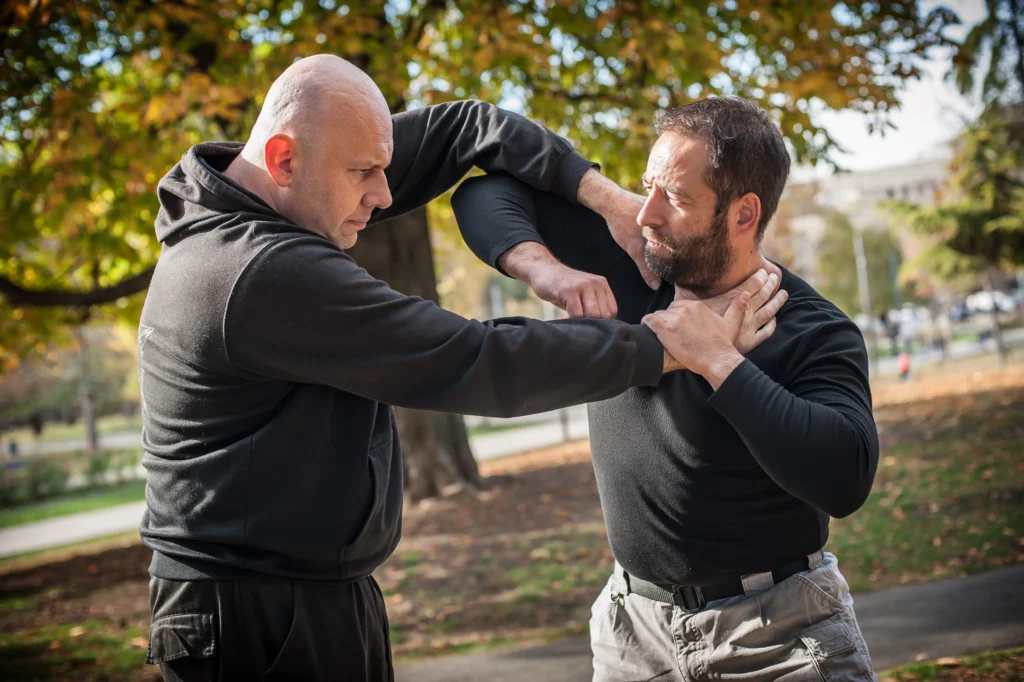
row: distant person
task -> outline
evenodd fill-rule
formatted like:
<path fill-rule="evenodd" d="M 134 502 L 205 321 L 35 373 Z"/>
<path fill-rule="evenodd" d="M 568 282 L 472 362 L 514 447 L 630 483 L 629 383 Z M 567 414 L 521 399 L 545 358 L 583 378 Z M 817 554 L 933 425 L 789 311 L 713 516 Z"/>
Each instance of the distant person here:
<path fill-rule="evenodd" d="M 148 657 L 168 680 L 392 680 L 393 674 L 384 599 L 371 573 L 392 553 L 400 537 L 404 469 L 392 405 L 496 416 L 527 414 L 610 397 L 632 387 L 657 385 L 665 371 L 678 368 L 649 327 L 607 320 L 530 321 L 516 318 L 483 323 L 459 317 L 419 298 L 404 296 L 371 277 L 346 253 L 367 225 L 423 205 L 452 186 L 475 164 L 489 171 L 506 171 L 567 201 L 610 206 L 612 220 L 622 219 L 622 191 L 603 178 L 562 139 L 520 117 L 479 102 L 455 102 L 393 116 L 372 79 L 341 58 L 322 55 L 295 62 L 273 84 L 247 142 L 198 144 L 159 182 L 156 233 L 163 247 L 141 316 L 138 344 L 147 491 L 141 536 L 153 553 L 150 588 L 152 622 Z M 729 323 L 715 316 L 714 330 L 731 341 L 750 337 L 778 308 L 743 314 L 769 299 L 770 292 L 756 276 L 736 298 Z"/>
<path fill-rule="evenodd" d="M 880 319 L 884 327 L 887 336 L 890 342 L 890 351 L 892 356 L 895 357 L 900 353 L 898 340 L 900 335 L 900 326 L 895 311 L 891 311 L 887 314 L 882 314 Z"/>
<path fill-rule="evenodd" d="M 642 180 L 648 194 L 631 237 L 590 210 L 506 176 L 494 175 L 470 179 L 453 195 L 453 207 L 467 244 L 486 262 L 530 284 L 541 298 L 569 308 L 577 301 L 615 300 L 612 310 L 585 305 L 584 313 L 649 324 L 688 370 L 662 378 L 656 387 L 639 387 L 589 406 L 592 459 L 616 569 L 593 607 L 590 628 L 595 680 L 874 680 L 869 654 L 854 615 L 850 591 L 833 555 L 822 550 L 829 536 L 829 517 L 848 517 L 864 503 L 871 489 L 880 453 L 868 379 L 868 354 L 859 328 L 802 279 L 783 268 L 781 286 L 790 296 L 772 325 L 775 333 L 746 357 L 716 330 L 719 319 L 704 302 L 734 287 L 762 266 L 761 240 L 781 196 L 791 161 L 780 132 L 763 110 L 739 98 L 712 98 L 657 114 L 658 134 Z M 637 244 L 664 285 L 652 293 L 620 244 Z"/>
<path fill-rule="evenodd" d="M 906 352 L 901 352 L 898 357 L 898 373 L 901 381 L 907 381 L 910 379 L 911 365 L 911 355 Z"/>

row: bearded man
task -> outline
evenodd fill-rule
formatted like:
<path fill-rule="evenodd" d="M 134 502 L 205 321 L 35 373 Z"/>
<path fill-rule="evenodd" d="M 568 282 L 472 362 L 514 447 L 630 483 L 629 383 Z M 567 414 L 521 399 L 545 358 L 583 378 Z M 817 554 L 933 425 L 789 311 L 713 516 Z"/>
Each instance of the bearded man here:
<path fill-rule="evenodd" d="M 832 554 L 823 551 L 831 518 L 851 515 L 867 498 L 878 463 L 878 437 L 872 414 L 866 348 L 857 326 L 799 277 L 781 268 L 781 289 L 789 295 L 776 318 L 760 331 L 764 342 L 745 356 L 722 331 L 725 293 L 764 265 L 760 244 L 786 182 L 791 161 L 779 130 L 759 107 L 739 98 L 714 98 L 659 113 L 655 123 L 660 136 L 651 151 L 643 181 L 648 197 L 632 200 L 637 224 L 607 223 L 596 213 L 503 175 L 467 180 L 452 201 L 465 241 L 482 260 L 531 285 L 537 294 L 577 316 L 608 317 L 650 325 L 686 370 L 589 405 L 592 458 L 616 569 L 593 607 L 590 626 L 595 680 L 875 680 L 847 585 Z M 632 261 L 640 255 L 663 284 L 652 292 Z"/>

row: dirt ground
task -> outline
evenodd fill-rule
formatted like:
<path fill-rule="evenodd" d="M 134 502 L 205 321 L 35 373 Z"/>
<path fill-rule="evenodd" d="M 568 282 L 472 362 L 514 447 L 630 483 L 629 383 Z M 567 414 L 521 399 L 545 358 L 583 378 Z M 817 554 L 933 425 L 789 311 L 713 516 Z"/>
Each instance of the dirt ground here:
<path fill-rule="evenodd" d="M 396 657 L 417 656 L 513 642 L 533 641 L 585 631 L 590 604 L 604 582 L 612 564 L 586 443 L 575 443 L 481 464 L 490 484 L 484 491 L 454 495 L 406 507 L 404 539 L 393 557 L 375 573 L 387 599 Z M 861 512 L 834 526 L 833 538 L 850 558 L 843 568 L 855 589 L 875 588 L 1024 562 L 1024 518 L 1020 515 L 1024 494 L 1024 364 L 1007 368 L 887 387 L 876 392 L 876 415 L 883 441 L 883 459 L 872 498 Z M 148 624 L 148 550 L 139 543 L 84 554 L 0 574 L 0 679 L 158 680 L 154 670 L 143 665 Z"/>

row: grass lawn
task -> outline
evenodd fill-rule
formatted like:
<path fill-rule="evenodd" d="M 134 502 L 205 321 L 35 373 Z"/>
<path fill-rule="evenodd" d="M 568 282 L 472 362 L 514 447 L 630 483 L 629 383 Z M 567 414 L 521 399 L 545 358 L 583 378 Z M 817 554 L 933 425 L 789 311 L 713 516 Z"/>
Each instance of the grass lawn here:
<path fill-rule="evenodd" d="M 26 523 L 44 520 L 69 514 L 100 509 L 121 504 L 143 500 L 145 496 L 145 481 L 134 481 L 128 483 L 112 485 L 108 487 L 79 494 L 73 494 L 39 503 L 10 508 L 0 509 L 0 529 Z"/>
<path fill-rule="evenodd" d="M 467 431 L 470 438 L 483 435 L 534 426 L 542 422 L 539 421 L 520 421 L 522 422 L 491 424 L 483 424 L 469 428 Z"/>
<path fill-rule="evenodd" d="M 936 661 L 911 664 L 879 675 L 880 682 L 1019 682 L 1024 681 L 1024 648 L 1015 648 L 1007 650 L 991 652 L 960 658 L 941 658 Z"/>
<path fill-rule="evenodd" d="M 46 423 L 38 442 L 52 442 L 85 438 L 85 427 L 80 421 L 72 424 L 56 423 Z M 97 419 L 97 430 L 100 435 L 130 431 L 141 430 L 141 416 L 106 415 Z M 0 442 L 5 444 L 12 439 L 20 443 L 35 443 L 36 439 L 30 428 L 20 428 L 7 431 L 0 432 Z"/>
<path fill-rule="evenodd" d="M 578 442 L 480 464 L 492 485 L 478 493 L 462 493 L 406 507 L 403 540 L 395 554 L 375 572 L 388 605 L 397 660 L 586 633 L 591 602 L 608 576 L 612 564 L 586 442 Z M 874 394 L 884 456 L 868 504 L 850 518 L 834 522 L 828 548 L 839 556 L 842 569 L 856 592 L 971 573 L 1024 561 L 1024 363 L 983 371 L 972 365 L 963 373 L 879 386 Z M 134 539 L 80 554 L 38 555 L 0 566 L 0 679 L 155 680 L 154 671 L 141 666 L 145 653 L 140 635 L 148 625 L 148 550 Z M 890 680 L 1019 680 L 1020 650 L 969 663 L 905 668 L 888 674 Z"/>

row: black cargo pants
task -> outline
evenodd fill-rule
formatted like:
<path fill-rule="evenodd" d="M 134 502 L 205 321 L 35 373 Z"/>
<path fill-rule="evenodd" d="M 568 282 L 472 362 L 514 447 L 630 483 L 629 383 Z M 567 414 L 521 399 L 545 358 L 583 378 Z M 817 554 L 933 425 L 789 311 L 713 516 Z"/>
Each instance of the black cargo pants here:
<path fill-rule="evenodd" d="M 230 581 L 178 581 L 150 578 L 151 625 L 147 663 L 160 665 L 165 682 L 275 680 L 392 682 L 394 678 L 384 598 L 372 576 L 350 583 L 315 583 L 246 580 Z"/>

